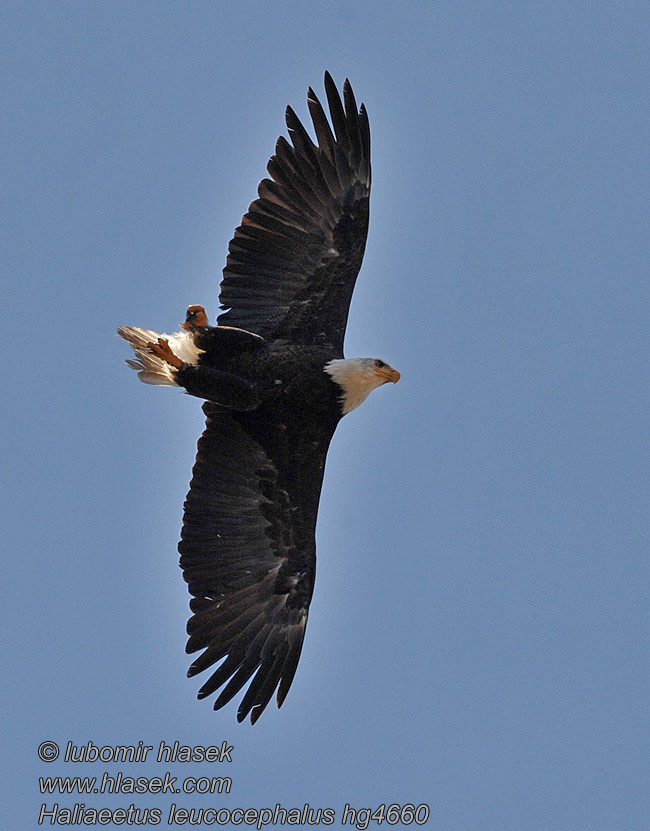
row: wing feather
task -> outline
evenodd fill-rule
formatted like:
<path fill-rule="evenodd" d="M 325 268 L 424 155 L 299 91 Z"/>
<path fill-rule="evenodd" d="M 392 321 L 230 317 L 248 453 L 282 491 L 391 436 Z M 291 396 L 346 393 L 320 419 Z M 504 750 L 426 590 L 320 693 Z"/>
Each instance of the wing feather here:
<path fill-rule="evenodd" d="M 289 467 L 291 462 L 270 440 L 264 441 L 256 433 L 256 416 L 250 413 L 244 423 L 206 403 L 207 427 L 198 444 L 196 461 L 187 499 L 179 548 L 184 576 L 192 595 L 186 652 L 203 651 L 193 661 L 187 674 L 193 676 L 208 669 L 214 669 L 197 694 L 203 699 L 223 686 L 214 704 L 215 710 L 225 705 L 250 681 L 237 714 L 240 721 L 250 714 L 251 722 L 257 720 L 278 687 L 278 703 L 283 701 L 294 677 L 304 637 L 315 574 L 315 552 L 314 531 L 317 502 L 328 438 L 311 462 L 302 461 L 299 472 Z M 260 419 L 267 430 L 268 419 Z M 304 492 L 313 495 L 305 502 Z"/>
<path fill-rule="evenodd" d="M 358 108 L 349 80 L 343 85 L 343 101 L 329 73 L 325 73 L 325 89 L 331 123 L 313 89 L 308 90 L 308 106 L 316 137 L 315 144 L 291 106 L 285 112 L 290 141 L 281 136 L 267 167 L 270 178 L 260 181 L 257 199 L 252 202 L 231 242 L 221 285 L 219 324 L 249 329 L 267 338 L 286 338 L 299 343 L 327 342 L 341 352 L 351 296 L 364 253 L 368 224 L 370 180 L 370 132 L 365 106 Z"/>
<path fill-rule="evenodd" d="M 334 150 L 335 140 L 328 121 L 322 106 L 314 90 L 310 87 L 308 91 L 308 106 L 316 134 L 319 146 L 323 151 L 331 164 L 334 158 Z"/>

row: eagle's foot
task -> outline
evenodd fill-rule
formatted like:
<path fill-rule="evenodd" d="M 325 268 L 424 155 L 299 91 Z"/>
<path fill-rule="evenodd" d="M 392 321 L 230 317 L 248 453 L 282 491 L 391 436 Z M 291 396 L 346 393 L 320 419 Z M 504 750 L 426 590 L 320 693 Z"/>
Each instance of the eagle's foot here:
<path fill-rule="evenodd" d="M 180 369 L 183 365 L 182 361 L 175 355 L 169 345 L 168 341 L 160 336 L 156 342 L 150 341 L 147 344 L 148 351 L 164 361 L 176 369 Z"/>
<path fill-rule="evenodd" d="M 208 325 L 208 318 L 204 307 L 200 305 L 190 305 L 187 309 L 185 322 L 181 324 L 181 327 L 189 331 L 206 328 Z"/>

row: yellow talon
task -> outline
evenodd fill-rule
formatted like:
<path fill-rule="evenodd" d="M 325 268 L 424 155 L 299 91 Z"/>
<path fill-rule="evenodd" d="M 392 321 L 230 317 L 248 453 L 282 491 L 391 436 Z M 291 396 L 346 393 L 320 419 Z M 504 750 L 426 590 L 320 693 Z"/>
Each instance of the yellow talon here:
<path fill-rule="evenodd" d="M 158 338 L 157 344 L 150 340 L 147 344 L 149 351 L 156 356 L 170 365 L 178 369 L 182 367 L 182 362 L 172 351 L 167 340 L 163 338 Z"/>

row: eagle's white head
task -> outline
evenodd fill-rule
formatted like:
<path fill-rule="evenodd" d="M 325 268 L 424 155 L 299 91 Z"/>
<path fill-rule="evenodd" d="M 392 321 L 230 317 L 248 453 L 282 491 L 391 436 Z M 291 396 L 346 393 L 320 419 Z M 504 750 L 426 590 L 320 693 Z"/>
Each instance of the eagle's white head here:
<path fill-rule="evenodd" d="M 351 359 L 338 359 L 332 360 L 325 365 L 324 370 L 342 389 L 341 400 L 343 415 L 358 407 L 365 400 L 372 390 L 388 382 L 398 383 L 401 374 L 380 359 L 366 358 L 353 358 Z"/>

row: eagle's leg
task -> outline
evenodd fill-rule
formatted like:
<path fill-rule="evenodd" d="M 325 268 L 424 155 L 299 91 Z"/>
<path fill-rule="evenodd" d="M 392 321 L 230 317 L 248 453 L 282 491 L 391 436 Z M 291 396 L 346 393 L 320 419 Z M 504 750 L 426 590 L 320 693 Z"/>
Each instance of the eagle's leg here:
<path fill-rule="evenodd" d="M 179 369 L 183 364 L 181 360 L 174 354 L 168 342 L 165 338 L 159 337 L 156 342 L 150 341 L 147 342 L 147 348 L 150 353 L 155 355 L 163 360 L 174 368 Z"/>
<path fill-rule="evenodd" d="M 185 364 L 174 354 L 167 340 L 161 337 L 155 343 L 150 341 L 147 345 L 150 352 L 163 360 L 175 369 L 174 380 L 190 394 L 205 399 L 234 410 L 251 410 L 257 408 L 262 401 L 251 383 L 238 375 L 211 367 L 194 364 Z"/>

